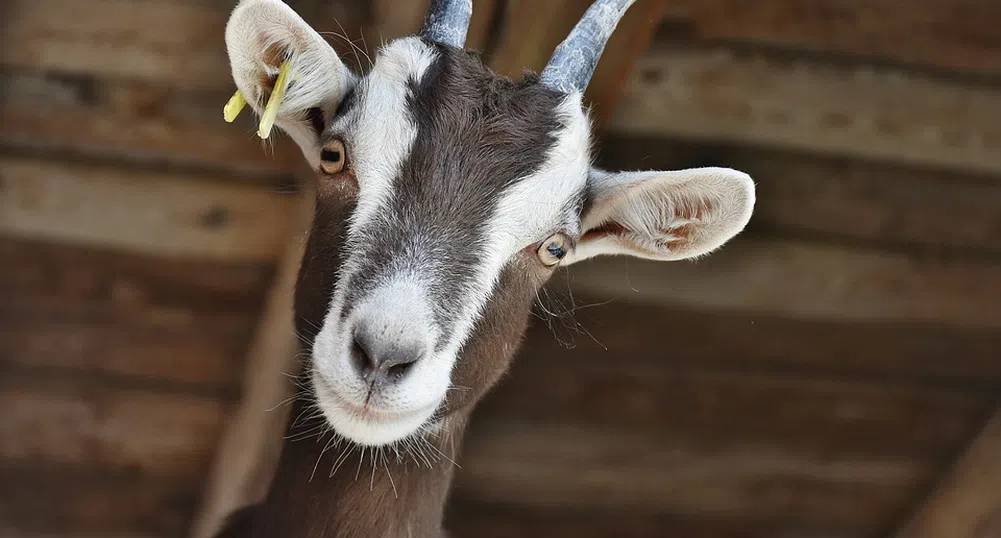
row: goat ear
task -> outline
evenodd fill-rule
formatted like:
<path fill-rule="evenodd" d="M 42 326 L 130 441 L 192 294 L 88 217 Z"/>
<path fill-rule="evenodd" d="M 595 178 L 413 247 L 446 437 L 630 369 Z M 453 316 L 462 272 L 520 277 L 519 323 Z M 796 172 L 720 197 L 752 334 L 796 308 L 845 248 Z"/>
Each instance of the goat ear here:
<path fill-rule="evenodd" d="M 245 99 L 259 116 L 263 115 L 269 99 L 275 87 L 282 63 L 288 62 L 288 83 L 273 124 L 287 133 L 299 145 L 310 164 L 315 167 L 319 161 L 318 130 L 330 120 L 347 91 L 355 82 L 355 77 L 346 67 L 329 44 L 296 13 L 281 0 L 241 0 L 232 13 L 226 26 L 225 39 L 234 81 Z"/>
<path fill-rule="evenodd" d="M 701 168 L 677 171 L 631 172 L 612 173 L 596 169 L 591 169 L 588 185 L 591 202 L 582 217 L 583 234 L 575 250 L 564 263 L 571 263 L 597 255 L 622 254 L 656 260 L 680 260 L 704 255 L 718 248 L 742 230 L 750 219 L 755 199 L 754 183 L 747 174 L 727 168 Z"/>

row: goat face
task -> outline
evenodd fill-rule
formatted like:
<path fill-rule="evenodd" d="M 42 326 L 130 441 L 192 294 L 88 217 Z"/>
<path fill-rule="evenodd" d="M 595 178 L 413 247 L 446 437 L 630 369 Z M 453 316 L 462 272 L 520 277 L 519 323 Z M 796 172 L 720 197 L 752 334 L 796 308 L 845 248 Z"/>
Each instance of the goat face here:
<path fill-rule="evenodd" d="M 367 75 L 353 75 L 321 37 L 280 0 L 246 0 L 236 8 L 227 28 L 227 43 L 236 84 L 258 114 L 273 89 L 280 62 L 288 62 L 292 79 L 274 122 L 299 144 L 307 160 L 318 171 L 317 208 L 297 290 L 296 306 L 300 329 L 311 337 L 312 390 L 327 421 L 340 434 L 359 444 L 377 446 L 394 443 L 435 425 L 475 402 L 503 373 L 524 330 L 536 292 L 556 267 L 601 254 L 625 254 L 660 260 L 676 260 L 708 253 L 741 230 L 750 217 L 754 197 L 751 179 L 738 171 L 714 168 L 669 172 L 610 173 L 590 167 L 590 126 L 579 91 L 553 87 L 533 77 L 516 83 L 492 73 L 471 53 L 421 37 L 399 38 L 380 49 Z"/>

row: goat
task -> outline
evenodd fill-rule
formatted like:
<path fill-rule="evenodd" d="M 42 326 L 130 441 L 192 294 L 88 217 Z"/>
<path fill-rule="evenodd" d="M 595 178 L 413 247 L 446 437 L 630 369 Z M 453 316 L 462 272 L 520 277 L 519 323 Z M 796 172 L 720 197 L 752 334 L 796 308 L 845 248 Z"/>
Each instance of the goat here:
<path fill-rule="evenodd" d="M 317 175 L 316 209 L 295 291 L 296 326 L 306 361 L 278 469 L 264 502 L 233 514 L 220 537 L 441 537 L 444 509 L 453 473 L 451 464 L 474 406 L 506 370 L 522 338 L 537 293 L 557 268 L 600 255 L 626 255 L 664 261 L 694 258 L 715 250 L 746 227 L 754 206 L 754 185 L 749 175 L 723 167 L 671 171 L 611 172 L 591 166 L 591 123 L 581 98 L 607 40 L 632 0 L 596 0 L 540 73 L 516 81 L 497 75 L 463 47 L 472 8 L 471 0 L 432 0 L 421 32 L 383 45 L 367 74 L 353 74 L 324 39 L 281 0 L 243 0 L 234 10 L 226 27 L 226 44 L 238 93 L 262 119 L 262 136 L 267 136 L 271 122 L 295 141 Z"/>

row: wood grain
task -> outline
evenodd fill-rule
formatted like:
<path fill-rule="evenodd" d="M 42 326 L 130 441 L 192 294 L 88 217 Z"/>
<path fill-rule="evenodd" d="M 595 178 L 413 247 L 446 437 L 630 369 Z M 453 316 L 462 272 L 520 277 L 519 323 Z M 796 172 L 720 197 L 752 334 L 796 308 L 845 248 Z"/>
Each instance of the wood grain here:
<path fill-rule="evenodd" d="M 860 457 L 809 457 L 775 446 L 758 446 L 729 442 L 725 446 L 687 445 L 679 440 L 639 433 L 610 435 L 597 428 L 577 428 L 558 423 L 479 422 L 477 434 L 469 436 L 456 480 L 456 495 L 482 502 L 512 502 L 542 506 L 569 506 L 592 511 L 600 507 L 647 514 L 670 513 L 705 517 L 710 515 L 741 520 L 750 525 L 761 524 L 820 527 L 847 533 L 862 534 L 892 518 L 932 470 L 916 462 Z"/>
<path fill-rule="evenodd" d="M 273 274 L 273 265 L 264 263 L 209 263 L 187 260 L 174 260 L 106 249 L 84 247 L 55 243 L 13 239 L 0 236 L 0 290 L 2 300 L 27 300 L 51 304 L 58 302 L 85 304 L 96 309 L 106 308 L 123 315 L 140 316 L 147 315 L 151 321 L 162 323 L 194 322 L 195 316 L 257 311 L 263 293 Z"/>
<path fill-rule="evenodd" d="M 651 262 L 628 259 L 593 260 L 573 265 L 568 270 L 573 289 L 608 299 L 624 299 L 638 302 L 685 305 L 698 308 L 780 315 L 795 318 L 865 322 L 908 322 L 958 328 L 995 329 L 1001 327 L 996 305 L 1001 303 L 1001 272 L 996 262 L 925 257 L 796 241 L 744 237 L 738 238 L 700 262 Z"/>
<path fill-rule="evenodd" d="M 773 524 L 756 524 L 718 517 L 696 517 L 672 515 L 648 515 L 619 510 L 601 510 L 551 506 L 534 507 L 508 503 L 478 503 L 459 498 L 451 502 L 445 527 L 454 538 L 504 538 L 515 536 L 526 538 L 656 538 L 673 537 L 696 538 L 853 538 L 853 535 L 824 529 L 796 528 L 789 525 Z"/>
<path fill-rule="evenodd" d="M 919 0 L 903 4 L 895 0 L 779 0 L 760 5 L 739 0 L 682 0 L 668 2 L 666 33 L 707 40 L 746 43 L 760 43 L 802 51 L 848 54 L 943 69 L 996 74 L 1001 66 L 1001 43 L 994 22 L 1001 19 L 1001 5 L 990 0 L 962 0 L 950 3 L 947 11 L 935 0 Z"/>
<path fill-rule="evenodd" d="M 61 372 L 77 372 L 115 375 L 133 379 L 236 392 L 243 363 L 242 354 L 252 330 L 253 315 L 200 315 L 193 313 L 188 316 L 125 313 L 81 303 L 17 300 L 0 302 L 0 363 L 46 368 Z"/>
<path fill-rule="evenodd" d="M 29 70 L 46 70 L 130 79 L 153 80 L 188 87 L 227 89 L 233 88 L 223 39 L 225 24 L 232 6 L 216 2 L 161 0 L 12 0 L 6 8 L 11 15 L 0 38 L 0 66 Z"/>
<path fill-rule="evenodd" d="M 228 408 L 222 399 L 206 395 L 135 388 L 113 382 L 71 377 L 35 376 L 29 371 L 6 371 L 0 382 L 0 415 L 0 459 L 7 465 L 38 463 L 111 469 L 128 469 L 147 476 L 199 476 L 205 469 Z"/>
<path fill-rule="evenodd" d="M 254 181 L 272 185 L 282 181 L 302 160 L 299 150 L 288 138 L 276 137 L 267 145 L 256 137 L 252 114 L 242 114 L 233 125 L 223 122 L 222 107 L 231 94 L 229 90 L 203 90 L 171 87 L 165 84 L 102 78 L 89 75 L 61 75 L 20 72 L 0 72 L 0 144 L 45 155 L 98 157 L 153 165 L 180 166 L 233 171 L 235 180 Z"/>
<path fill-rule="evenodd" d="M 944 476 L 919 509 L 894 536 L 898 538 L 935 538 L 946 536 L 953 538 L 994 538 L 1001 535 L 1001 464 L 997 458 L 1001 450 L 1001 410 L 998 409 Z"/>
<path fill-rule="evenodd" d="M 706 140 L 739 142 L 993 173 L 1001 173 L 1001 89 L 997 84 L 965 82 L 862 64 L 836 64 L 809 57 L 794 57 L 752 49 L 741 52 L 721 46 L 702 47 L 661 42 L 638 60 L 614 113 L 607 124 L 610 130 Z"/>
<path fill-rule="evenodd" d="M 139 471 L 124 469 L 112 470 L 90 466 L 75 466 L 29 463 L 14 464 L 0 463 L 0 530 L 6 538 L 144 538 L 180 536 L 197 499 L 197 477 L 192 475 L 154 478 Z"/>
<path fill-rule="evenodd" d="M 219 264 L 168 260 L 146 256 L 39 242 L 0 239 L 0 332 L 0 362 L 68 371 L 125 376 L 131 378 L 231 390 L 235 389 L 242 365 L 242 354 L 251 333 L 257 309 L 272 272 L 268 264 Z"/>
<path fill-rule="evenodd" d="M 614 361 L 624 357 L 639 368 L 690 369 L 755 373 L 791 373 L 819 378 L 852 378 L 861 380 L 922 382 L 956 387 L 971 386 L 988 387 L 1001 385 L 1001 364 L 996 357 L 1001 344 L 999 331 L 952 329 L 912 323 L 861 323 L 854 321 L 798 319 L 755 312 L 719 312 L 691 307 L 638 304 L 620 300 L 609 302 L 593 295 L 576 294 L 572 299 L 563 291 L 551 288 L 543 298 L 549 312 L 562 313 L 578 307 L 575 313 L 534 320 L 527 336 L 525 354 L 565 357 L 570 361 Z"/>
<path fill-rule="evenodd" d="M 7 157 L 0 160 L 0 233 L 21 237 L 116 248 L 170 257 L 249 262 L 272 261 L 283 247 L 286 222 L 295 198 L 252 186 L 217 184 L 189 174 L 173 174 L 140 169 Z"/>
<path fill-rule="evenodd" d="M 921 167 L 892 165 L 864 160 L 770 149 L 746 145 L 714 143 L 705 144 L 653 137 L 635 137 L 604 133 L 600 138 L 600 165 L 609 169 L 641 169 L 666 170 L 702 166 L 723 166 L 746 171 L 755 181 L 757 195 L 754 214 L 748 229 L 776 235 L 795 235 L 917 249 L 929 252 L 962 250 L 974 254 L 997 256 L 1001 253 L 1001 183 L 996 175 L 957 172 Z"/>

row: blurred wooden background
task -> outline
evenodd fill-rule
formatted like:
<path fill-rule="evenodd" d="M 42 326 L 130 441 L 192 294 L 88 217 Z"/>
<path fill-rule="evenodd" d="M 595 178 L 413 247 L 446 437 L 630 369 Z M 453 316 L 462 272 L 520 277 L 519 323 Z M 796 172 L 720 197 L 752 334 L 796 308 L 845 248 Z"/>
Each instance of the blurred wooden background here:
<path fill-rule="evenodd" d="M 1001 4 L 995 0 L 648 0 L 639 0 L 614 37 L 590 91 L 600 128 L 601 164 L 625 169 L 722 165 L 746 170 L 759 182 L 758 206 L 748 232 L 717 254 L 698 263 L 654 264 L 608 259 L 556 275 L 561 284 L 572 280 L 581 332 L 541 313 L 511 374 L 479 410 L 464 452 L 449 520 L 457 536 L 756 538 L 998 538 L 1001 534 L 1001 382 L 1001 32 Z M 245 359 L 279 255 L 296 234 L 298 152 L 284 139 L 264 148 L 249 123 L 225 124 L 220 109 L 233 90 L 222 39 L 231 0 L 6 0 L 0 10 L 0 516 L 3 537 L 174 537 L 188 534 L 221 434 L 240 397 Z M 470 42 L 502 73 L 539 68 L 588 4 L 587 0 L 475 0 Z M 344 33 L 373 50 L 381 41 L 415 29 L 426 4 L 383 0 L 290 0 L 318 30 Z M 331 35 L 332 43 L 350 59 L 348 43 Z"/>

